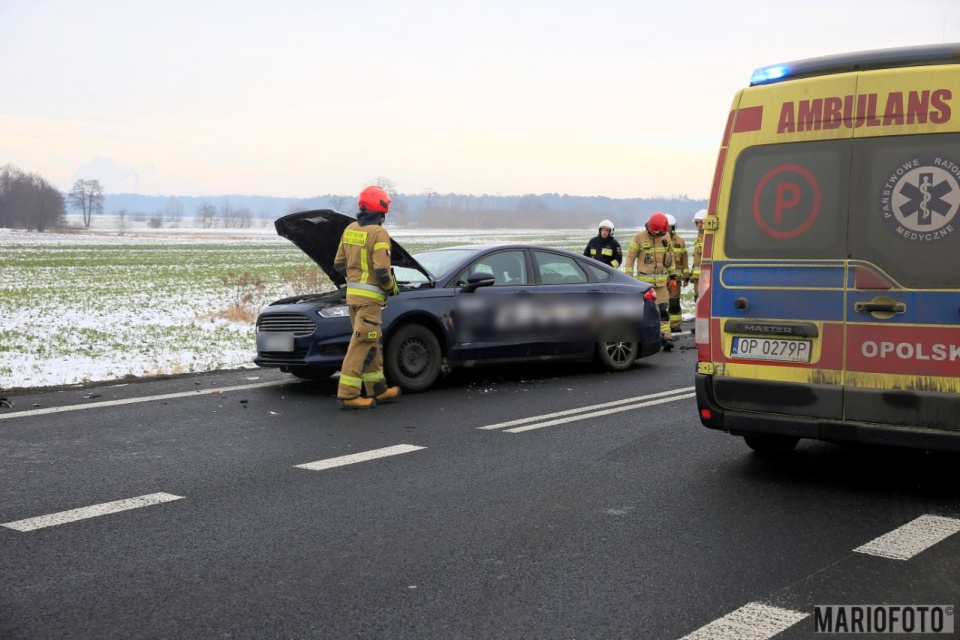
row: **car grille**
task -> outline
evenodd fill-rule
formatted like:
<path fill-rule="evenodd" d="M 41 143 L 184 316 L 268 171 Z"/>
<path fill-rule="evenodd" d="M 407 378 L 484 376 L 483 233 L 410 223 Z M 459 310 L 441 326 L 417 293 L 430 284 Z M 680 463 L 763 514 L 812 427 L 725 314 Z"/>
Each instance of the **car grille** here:
<path fill-rule="evenodd" d="M 307 349 L 304 349 L 291 352 L 262 352 L 258 353 L 258 363 L 262 366 L 266 365 L 285 364 L 303 364 L 307 355 Z"/>
<path fill-rule="evenodd" d="M 291 332 L 296 336 L 303 336 L 312 334 L 316 328 L 315 322 L 306 315 L 302 313 L 273 313 L 260 316 L 257 323 L 257 327 L 258 331 L 269 332 Z"/>

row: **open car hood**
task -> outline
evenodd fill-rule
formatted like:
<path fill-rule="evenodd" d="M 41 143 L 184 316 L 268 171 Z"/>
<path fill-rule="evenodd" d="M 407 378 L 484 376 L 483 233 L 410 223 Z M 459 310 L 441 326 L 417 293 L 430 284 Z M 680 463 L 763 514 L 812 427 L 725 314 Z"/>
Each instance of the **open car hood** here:
<path fill-rule="evenodd" d="M 355 219 L 332 210 L 314 210 L 289 214 L 276 220 L 275 225 L 278 235 L 287 238 L 312 259 L 338 287 L 346 284 L 345 278 L 334 269 L 334 262 L 343 232 Z M 432 283 L 434 278 L 403 248 L 391 237 L 391 266 L 412 268 L 422 273 Z"/>

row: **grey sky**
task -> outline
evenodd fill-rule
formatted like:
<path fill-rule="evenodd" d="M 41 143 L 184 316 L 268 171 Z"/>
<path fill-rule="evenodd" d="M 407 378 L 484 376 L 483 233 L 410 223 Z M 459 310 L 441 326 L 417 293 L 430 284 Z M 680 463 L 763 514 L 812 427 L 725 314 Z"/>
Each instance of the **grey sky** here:
<path fill-rule="evenodd" d="M 185 2 L 0 0 L 0 163 L 39 173 L 64 190 L 78 177 L 100 178 L 109 191 L 180 195 L 243 193 L 303 197 L 324 193 L 355 193 L 376 175 L 390 177 L 401 192 L 542 193 L 636 197 L 683 194 L 706 198 L 723 124 L 735 92 L 746 85 L 755 67 L 788 60 L 866 49 L 960 41 L 960 4 L 954 0 L 757 2 L 670 2 L 539 0 L 468 3 L 433 0 L 383 1 L 379 0 L 236 2 Z"/>

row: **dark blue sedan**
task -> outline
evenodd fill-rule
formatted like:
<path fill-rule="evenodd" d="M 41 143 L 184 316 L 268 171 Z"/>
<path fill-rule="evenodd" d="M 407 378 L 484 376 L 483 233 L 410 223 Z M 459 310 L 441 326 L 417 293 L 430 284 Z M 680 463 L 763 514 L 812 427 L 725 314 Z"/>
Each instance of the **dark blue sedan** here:
<path fill-rule="evenodd" d="M 393 239 L 391 257 L 401 294 L 389 298 L 383 313 L 384 368 L 388 381 L 409 393 L 428 389 L 441 373 L 459 367 L 521 362 L 594 361 L 610 372 L 631 369 L 636 359 L 654 354 L 661 349 L 660 318 L 652 287 L 605 265 L 569 251 L 521 244 L 472 245 L 433 250 L 412 256 Z M 277 368 L 303 378 L 327 377 L 338 371 L 346 352 L 351 332 L 343 277 L 333 269 L 333 261 L 343 230 L 354 219 L 328 209 L 291 214 L 276 221 L 276 230 L 310 256 L 338 287 L 336 291 L 280 299 L 263 309 L 257 321 L 257 366 Z"/>

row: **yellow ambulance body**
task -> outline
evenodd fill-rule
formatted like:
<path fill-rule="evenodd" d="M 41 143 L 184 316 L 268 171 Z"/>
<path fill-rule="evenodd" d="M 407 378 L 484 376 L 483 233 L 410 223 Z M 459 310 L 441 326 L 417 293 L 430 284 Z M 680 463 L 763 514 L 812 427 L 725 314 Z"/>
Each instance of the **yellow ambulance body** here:
<path fill-rule="evenodd" d="M 742 436 L 758 452 L 789 451 L 800 438 L 878 443 L 932 449 L 960 450 L 960 124 L 960 44 L 951 44 L 844 54 L 761 68 L 735 97 L 722 140 L 708 210 L 695 333 L 698 352 L 696 390 L 703 425 Z"/>

